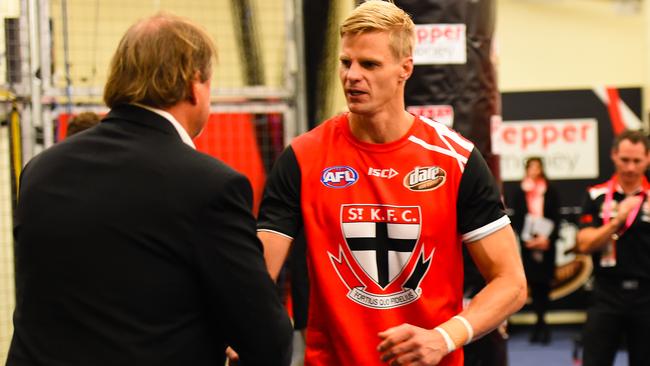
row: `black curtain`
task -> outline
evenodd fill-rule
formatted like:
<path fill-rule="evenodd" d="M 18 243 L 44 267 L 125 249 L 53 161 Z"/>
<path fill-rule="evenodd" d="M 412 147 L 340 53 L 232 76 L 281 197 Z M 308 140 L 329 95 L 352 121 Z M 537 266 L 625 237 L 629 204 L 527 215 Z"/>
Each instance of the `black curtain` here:
<path fill-rule="evenodd" d="M 437 105 L 451 105 L 454 111 L 453 128 L 472 141 L 490 164 L 494 174 L 498 177 L 498 171 L 496 161 L 491 152 L 490 133 L 490 123 L 492 116 L 500 114 L 499 95 L 496 83 L 496 74 L 491 58 L 492 39 L 494 31 L 496 14 L 496 0 L 396 0 L 395 4 L 410 14 L 416 24 L 466 24 L 466 44 L 467 62 L 463 64 L 450 64 L 416 65 L 413 75 L 406 84 L 406 106 Z"/>

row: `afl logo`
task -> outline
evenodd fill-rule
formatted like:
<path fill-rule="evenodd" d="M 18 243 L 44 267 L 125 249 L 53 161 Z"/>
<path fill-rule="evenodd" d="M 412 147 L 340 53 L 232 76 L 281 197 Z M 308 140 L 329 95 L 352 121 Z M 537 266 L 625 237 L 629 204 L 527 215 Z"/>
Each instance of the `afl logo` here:
<path fill-rule="evenodd" d="M 417 167 L 406 175 L 403 181 L 403 185 L 411 191 L 429 191 L 434 190 L 441 186 L 446 181 L 446 173 L 442 168 L 435 166 L 431 167 Z"/>
<path fill-rule="evenodd" d="M 332 188 L 344 188 L 349 186 L 357 182 L 359 176 L 357 172 L 352 168 L 347 166 L 333 166 L 335 167 L 330 167 L 323 170 L 321 178 L 321 182 L 326 186 Z"/>

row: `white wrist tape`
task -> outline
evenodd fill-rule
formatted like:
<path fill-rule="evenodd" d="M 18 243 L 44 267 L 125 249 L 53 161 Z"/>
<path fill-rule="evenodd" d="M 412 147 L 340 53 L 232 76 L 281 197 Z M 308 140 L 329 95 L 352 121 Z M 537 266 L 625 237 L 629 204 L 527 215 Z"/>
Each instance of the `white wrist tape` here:
<path fill-rule="evenodd" d="M 440 333 L 445 341 L 449 353 L 453 352 L 456 348 L 456 347 L 453 341 L 448 333 L 444 329 L 440 327 L 433 328 Z"/>
<path fill-rule="evenodd" d="M 470 343 L 472 341 L 474 333 L 473 328 L 467 319 L 462 316 L 458 315 L 452 317 L 462 322 L 466 329 L 468 333 L 468 337 L 464 344 L 466 345 Z"/>

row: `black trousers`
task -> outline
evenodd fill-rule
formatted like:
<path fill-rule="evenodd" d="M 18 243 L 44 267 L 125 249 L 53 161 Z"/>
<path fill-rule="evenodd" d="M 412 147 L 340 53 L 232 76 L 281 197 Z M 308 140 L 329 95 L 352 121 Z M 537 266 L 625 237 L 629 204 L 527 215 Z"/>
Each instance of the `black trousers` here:
<path fill-rule="evenodd" d="M 626 340 L 630 366 L 650 366 L 650 283 L 632 279 L 619 279 L 615 280 L 603 279 L 597 279 L 594 291 L 594 303 L 587 311 L 587 321 L 583 330 L 583 366 L 611 366 L 624 335 Z"/>
<path fill-rule="evenodd" d="M 545 324 L 545 320 L 544 317 L 549 308 L 550 302 L 549 296 L 551 287 L 550 286 L 550 282 L 534 282 L 529 284 L 531 292 L 532 302 L 532 307 L 534 311 L 537 316 L 537 324 L 540 325 Z"/>

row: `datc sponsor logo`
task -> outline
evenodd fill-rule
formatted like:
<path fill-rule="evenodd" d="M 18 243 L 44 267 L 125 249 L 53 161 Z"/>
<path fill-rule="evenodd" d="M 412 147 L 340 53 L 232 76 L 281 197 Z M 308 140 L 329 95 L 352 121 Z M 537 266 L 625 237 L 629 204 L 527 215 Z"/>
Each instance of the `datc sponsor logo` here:
<path fill-rule="evenodd" d="M 441 186 L 446 181 L 446 173 L 442 168 L 435 166 L 431 167 L 417 167 L 406 175 L 403 182 L 404 186 L 410 190 L 415 191 L 429 191 L 434 190 Z"/>
<path fill-rule="evenodd" d="M 344 188 L 349 186 L 357 182 L 359 176 L 357 172 L 352 168 L 347 166 L 332 166 L 334 167 L 329 167 L 323 170 L 321 178 L 321 182 L 326 186 L 332 188 Z"/>

